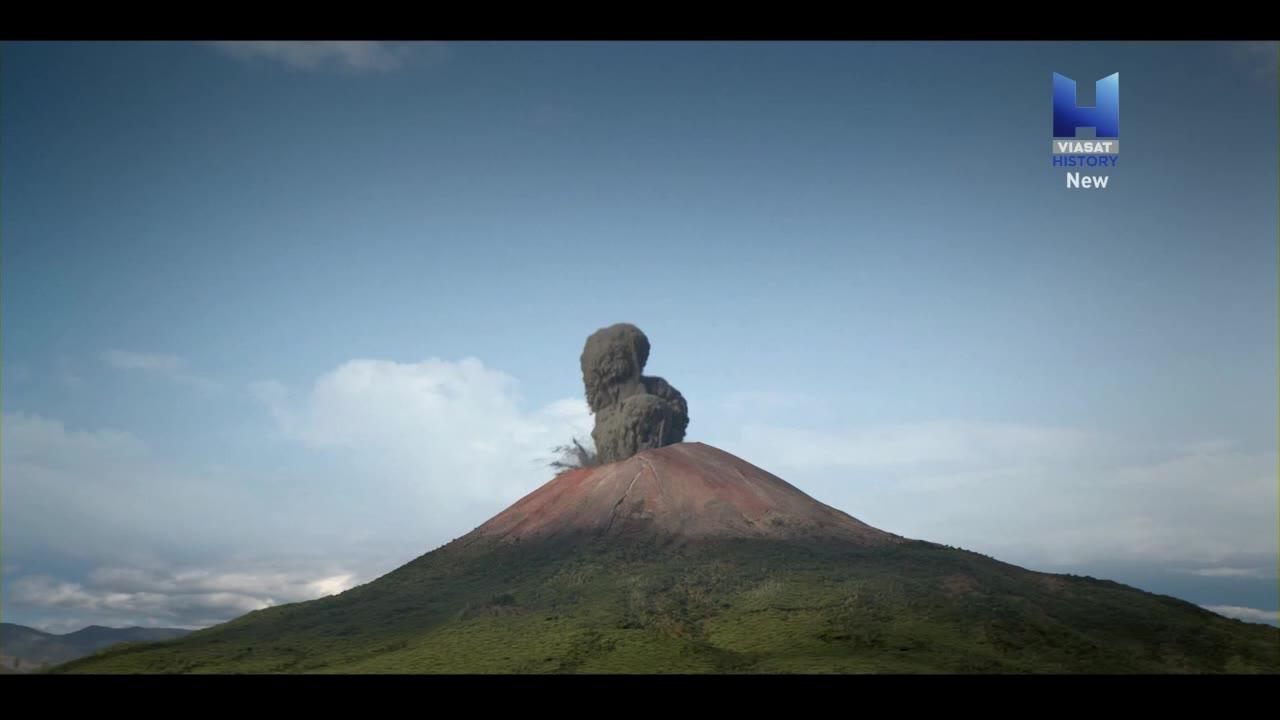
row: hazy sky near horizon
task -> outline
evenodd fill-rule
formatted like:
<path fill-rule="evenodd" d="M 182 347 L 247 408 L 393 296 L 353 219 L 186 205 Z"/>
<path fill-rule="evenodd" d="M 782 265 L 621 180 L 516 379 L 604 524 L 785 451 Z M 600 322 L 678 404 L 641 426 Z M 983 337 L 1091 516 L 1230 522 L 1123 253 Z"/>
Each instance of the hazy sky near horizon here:
<path fill-rule="evenodd" d="M 1277 60 L 1275 43 L 474 43 L 418 44 L 6 43 L 0 47 L 0 310 L 3 322 L 2 551 L 4 620 L 61 630 L 95 623 L 204 626 L 268 604 L 312 598 L 369 580 L 465 532 L 549 478 L 549 447 L 590 432 L 577 360 L 592 330 L 622 320 L 640 325 L 654 344 L 647 372 L 668 378 L 690 401 L 689 438 L 720 446 L 884 530 L 977 550 L 1024 566 L 1112 577 L 1255 620 L 1275 620 L 1277 552 Z M 1120 72 L 1121 157 L 1106 191 L 1069 190 L 1050 158 L 1052 72 L 1074 77 L 1088 98 L 1094 79 Z"/>

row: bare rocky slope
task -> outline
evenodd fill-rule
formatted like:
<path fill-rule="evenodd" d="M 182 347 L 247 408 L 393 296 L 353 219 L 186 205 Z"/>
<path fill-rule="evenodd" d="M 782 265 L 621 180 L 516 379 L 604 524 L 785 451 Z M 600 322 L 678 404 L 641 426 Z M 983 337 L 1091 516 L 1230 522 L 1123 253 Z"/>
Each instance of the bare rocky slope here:
<path fill-rule="evenodd" d="M 479 527 L 473 534 L 478 537 L 493 538 L 503 543 L 577 535 L 605 538 L 642 537 L 695 539 L 716 537 L 782 540 L 803 538 L 839 540 L 874 546 L 903 540 L 865 524 L 847 514 L 823 504 L 775 476 L 717 448 L 694 442 L 645 450 L 619 463 L 564 472 Z"/>

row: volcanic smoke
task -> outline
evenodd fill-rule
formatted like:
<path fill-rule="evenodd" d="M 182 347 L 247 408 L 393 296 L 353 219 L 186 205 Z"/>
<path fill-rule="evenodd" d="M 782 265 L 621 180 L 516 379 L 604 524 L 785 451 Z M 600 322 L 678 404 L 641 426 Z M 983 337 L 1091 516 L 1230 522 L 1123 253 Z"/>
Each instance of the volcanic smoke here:
<path fill-rule="evenodd" d="M 596 419 L 592 436 L 600 463 L 611 463 L 627 459 L 641 450 L 682 443 L 689 420 L 687 403 L 679 391 L 662 378 L 642 375 L 650 350 L 649 340 L 639 328 L 631 324 L 621 323 L 598 330 L 588 338 L 580 357 L 587 402 Z"/>

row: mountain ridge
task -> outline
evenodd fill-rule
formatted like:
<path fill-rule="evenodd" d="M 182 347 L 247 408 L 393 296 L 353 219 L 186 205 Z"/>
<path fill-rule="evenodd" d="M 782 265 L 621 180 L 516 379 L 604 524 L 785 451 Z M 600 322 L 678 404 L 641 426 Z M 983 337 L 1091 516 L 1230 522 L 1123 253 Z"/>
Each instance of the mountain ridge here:
<path fill-rule="evenodd" d="M 80 658 L 119 643 L 161 641 L 180 637 L 191 631 L 175 628 L 156 628 L 135 626 L 120 628 L 92 625 L 64 634 L 50 633 L 16 623 L 0 623 L 0 664 L 10 670 L 28 672 Z"/>

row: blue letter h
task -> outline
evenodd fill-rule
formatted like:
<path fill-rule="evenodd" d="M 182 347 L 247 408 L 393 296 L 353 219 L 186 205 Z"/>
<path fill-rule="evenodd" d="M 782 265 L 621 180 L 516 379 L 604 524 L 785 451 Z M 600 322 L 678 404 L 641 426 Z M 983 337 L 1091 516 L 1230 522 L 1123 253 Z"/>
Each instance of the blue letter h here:
<path fill-rule="evenodd" d="M 1118 137 L 1119 113 L 1119 75 L 1115 73 L 1096 82 L 1095 107 L 1079 107 L 1076 103 L 1076 81 L 1054 72 L 1053 85 L 1054 137 L 1075 137 L 1079 127 L 1094 127 L 1096 137 Z"/>

